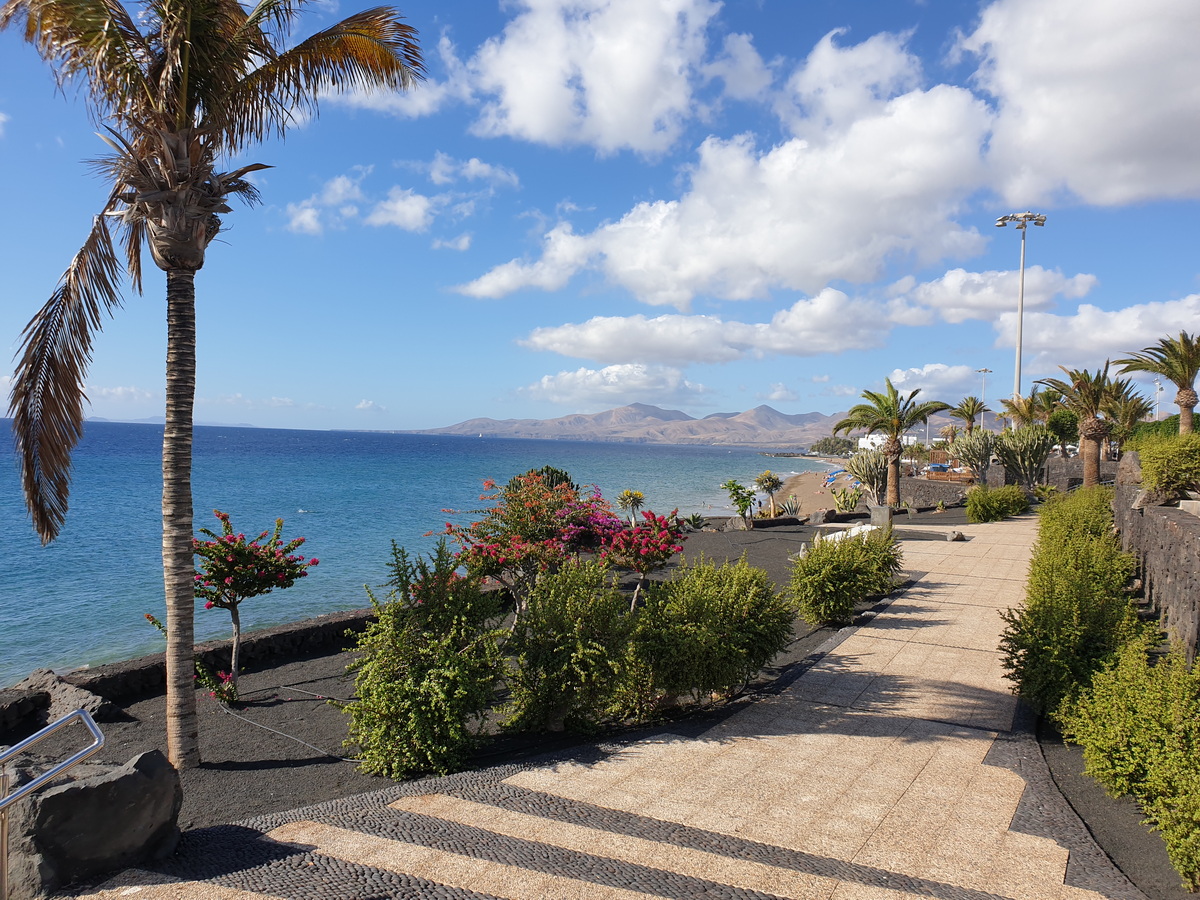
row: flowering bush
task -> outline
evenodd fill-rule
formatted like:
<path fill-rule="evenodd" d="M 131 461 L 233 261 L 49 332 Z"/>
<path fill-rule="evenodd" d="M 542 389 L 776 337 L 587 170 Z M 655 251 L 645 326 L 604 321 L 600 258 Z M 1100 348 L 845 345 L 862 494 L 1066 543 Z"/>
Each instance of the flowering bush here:
<path fill-rule="evenodd" d="M 302 536 L 285 543 L 281 538 L 283 518 L 276 519 L 274 533 L 265 531 L 248 541 L 244 533 L 235 533 L 228 514 L 214 509 L 214 514 L 222 526 L 222 534 L 218 535 L 208 529 L 199 530 L 211 540 L 193 540 L 193 551 L 200 560 L 198 570 L 194 577 L 194 597 L 203 600 L 206 609 L 217 607 L 230 611 L 233 627 L 233 636 L 230 681 L 236 696 L 240 649 L 240 626 L 239 605 L 245 599 L 292 586 L 298 578 L 307 577 L 307 568 L 318 565 L 319 560 L 293 552 L 306 541 Z"/>
<path fill-rule="evenodd" d="M 649 573 L 663 567 L 674 554 L 682 550 L 681 542 L 684 538 L 676 509 L 668 516 L 660 516 L 651 511 L 643 513 L 644 525 L 611 533 L 605 540 L 602 556 L 617 565 L 632 569 L 639 577 L 631 605 L 635 605 Z"/>
<path fill-rule="evenodd" d="M 219 671 L 214 674 L 204 663 L 197 659 L 194 663 L 195 674 L 193 679 L 209 692 L 209 696 L 228 706 L 235 702 L 238 698 L 238 690 L 231 673 Z M 161 621 L 151 614 L 147 612 L 144 616 L 146 620 L 166 637 L 166 630 Z"/>
<path fill-rule="evenodd" d="M 524 611 L 530 593 L 542 573 L 552 570 L 576 553 L 598 547 L 604 536 L 620 528 L 621 524 L 597 490 L 582 498 L 578 488 L 568 480 L 547 481 L 540 471 L 514 477 L 503 489 L 497 489 L 494 481 L 484 481 L 484 488 L 494 493 L 481 495 L 480 499 L 495 504 L 484 511 L 484 517 L 468 526 L 446 523 L 444 533 L 461 546 L 457 561 L 472 575 L 493 578 L 507 589 L 516 603 L 518 618 Z"/>

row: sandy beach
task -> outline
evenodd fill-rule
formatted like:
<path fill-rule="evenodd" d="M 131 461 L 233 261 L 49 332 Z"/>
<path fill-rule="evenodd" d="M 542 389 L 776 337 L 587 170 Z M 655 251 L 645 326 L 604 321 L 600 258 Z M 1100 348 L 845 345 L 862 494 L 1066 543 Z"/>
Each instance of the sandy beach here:
<path fill-rule="evenodd" d="M 801 513 L 807 515 L 821 509 L 831 509 L 834 504 L 830 489 L 825 487 L 830 472 L 804 472 L 785 479 L 783 488 L 775 494 L 776 505 L 787 500 L 793 494 L 799 503 Z M 836 483 L 838 487 L 847 486 L 846 476 L 840 476 Z M 830 465 L 836 464 L 837 461 L 830 460 Z"/>

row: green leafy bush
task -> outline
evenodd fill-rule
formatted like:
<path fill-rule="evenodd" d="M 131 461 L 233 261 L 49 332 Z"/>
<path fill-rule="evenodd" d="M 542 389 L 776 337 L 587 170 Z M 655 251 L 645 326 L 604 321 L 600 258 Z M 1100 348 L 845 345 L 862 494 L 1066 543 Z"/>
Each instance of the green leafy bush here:
<path fill-rule="evenodd" d="M 970 489 L 966 498 L 967 519 L 971 523 L 983 523 L 999 521 L 1008 517 L 1026 512 L 1029 506 L 1028 497 L 1019 485 L 1009 485 L 992 489 L 981 484 Z"/>
<path fill-rule="evenodd" d="M 632 622 L 628 599 L 611 584 L 608 567 L 598 561 L 571 561 L 539 580 L 531 593 L 525 613 L 518 622 L 506 648 L 515 663 L 509 674 L 510 699 L 506 726 L 522 730 L 593 730 L 613 705 L 624 677 Z"/>
<path fill-rule="evenodd" d="M 1127 445 L 1137 447 L 1142 470 L 1143 485 L 1146 489 L 1182 495 L 1186 491 L 1200 489 L 1200 432 L 1165 436 L 1149 435 Z"/>
<path fill-rule="evenodd" d="M 1112 489 L 1098 486 L 1052 499 L 1041 508 L 1038 538 L 1031 559 L 1024 607 L 1001 613 L 1006 625 L 1000 645 L 1007 678 L 1015 682 L 1017 693 L 1040 711 L 1052 714 L 1089 684 L 1094 674 L 1105 666 L 1117 649 L 1137 632 L 1134 608 L 1124 589 L 1135 569 L 1134 557 L 1121 551 L 1112 527 Z"/>
<path fill-rule="evenodd" d="M 1150 652 L 1157 636 L 1149 633 L 1126 643 L 1119 651 L 1114 665 L 1094 676 L 1090 688 L 1062 714 L 1064 736 L 1082 746 L 1087 771 L 1115 796 L 1128 794 L 1137 799 L 1151 824 L 1162 833 L 1170 859 L 1190 891 L 1200 889 L 1200 673 L 1189 667 L 1180 647 L 1152 666 Z"/>
<path fill-rule="evenodd" d="M 695 698 L 735 693 L 789 644 L 796 609 L 787 597 L 777 592 L 765 571 L 750 566 L 743 557 L 736 563 L 717 564 L 702 557 L 685 563 L 670 581 L 651 585 L 645 607 L 639 611 L 632 650 L 635 662 L 631 670 L 642 683 L 632 685 L 634 696 L 654 699 L 692 694 Z"/>
<path fill-rule="evenodd" d="M 404 550 L 393 543 L 389 598 L 382 604 L 367 590 L 378 617 L 359 638 L 356 649 L 360 656 L 348 669 L 356 674 L 356 698 L 342 707 L 350 716 L 348 747 L 356 745 L 363 772 L 397 778 L 425 772 L 444 774 L 462 766 L 477 738 L 471 727 L 490 706 L 502 663 L 497 643 L 499 633 L 489 626 L 500 610 L 496 592 L 483 592 L 477 579 L 458 576 L 456 560 L 442 540 L 430 558 L 411 563 Z"/>
<path fill-rule="evenodd" d="M 879 529 L 858 535 L 816 541 L 793 565 L 790 582 L 790 590 L 798 605 L 800 614 L 812 624 L 848 624 L 852 619 L 856 603 L 870 595 L 886 593 L 891 590 L 902 565 L 902 555 L 890 529 Z"/>

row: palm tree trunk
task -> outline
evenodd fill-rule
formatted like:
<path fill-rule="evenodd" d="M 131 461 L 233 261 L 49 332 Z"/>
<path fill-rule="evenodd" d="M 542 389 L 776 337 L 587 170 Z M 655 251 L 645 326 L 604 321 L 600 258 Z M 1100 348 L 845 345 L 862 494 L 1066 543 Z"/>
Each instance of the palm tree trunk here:
<path fill-rule="evenodd" d="M 893 456 L 889 454 L 888 460 L 886 501 L 888 506 L 897 509 L 900 505 L 900 454 Z"/>
<path fill-rule="evenodd" d="M 1193 433 L 1194 411 L 1194 407 L 1190 406 L 1180 406 L 1180 413 L 1179 434 L 1188 434 Z"/>
<path fill-rule="evenodd" d="M 167 273 L 166 413 L 163 446 L 162 547 L 167 616 L 167 679 L 166 714 L 168 759 L 178 769 L 193 768 L 200 763 L 194 677 L 194 600 L 193 509 L 191 489 L 191 473 L 196 354 L 194 271 L 170 268 Z"/>
<path fill-rule="evenodd" d="M 1087 488 L 1099 484 L 1101 445 L 1099 437 L 1085 437 L 1081 435 L 1081 452 L 1083 459 L 1083 480 L 1082 487 Z"/>

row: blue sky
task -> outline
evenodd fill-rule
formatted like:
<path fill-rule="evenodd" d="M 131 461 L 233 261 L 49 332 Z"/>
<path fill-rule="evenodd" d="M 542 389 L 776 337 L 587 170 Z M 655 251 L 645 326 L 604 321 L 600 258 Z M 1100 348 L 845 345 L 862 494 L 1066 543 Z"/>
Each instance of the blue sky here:
<path fill-rule="evenodd" d="M 234 209 L 197 280 L 199 351 L 196 420 L 300 428 L 421 429 L 474 417 L 541 418 L 644 402 L 702 415 L 769 404 L 787 413 L 842 411 L 885 378 L 949 403 L 981 392 L 984 367 L 989 405 L 1012 393 L 1019 231 L 994 228 L 997 216 L 1031 209 L 1048 217 L 1028 238 L 1023 388 L 1063 365 L 1092 367 L 1182 329 L 1200 331 L 1200 53 L 1200 4 L 1165 0 L 996 0 L 990 3 L 898 0 L 525 0 L 418 3 L 400 6 L 422 37 L 430 79 L 408 95 L 328 97 L 318 118 L 230 163 L 263 162 L 261 207 Z M 50 294 L 107 194 L 84 162 L 104 152 L 78 91 L 57 92 L 49 71 L 13 31 L 0 34 L 0 158 L 6 214 L 0 218 L 0 341 L 11 358 L 25 323 Z M 98 337 L 86 385 L 93 416 L 127 420 L 162 415 L 165 279 L 154 269 Z M 361 8 L 343 1 L 312 5 L 300 27 L 307 34 Z"/>

